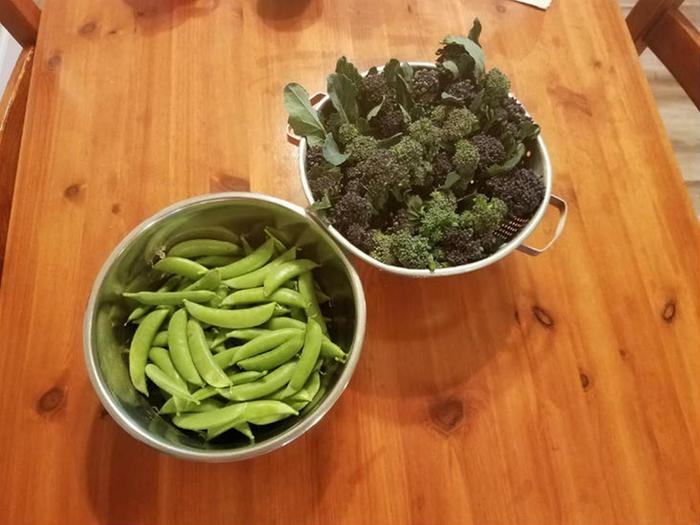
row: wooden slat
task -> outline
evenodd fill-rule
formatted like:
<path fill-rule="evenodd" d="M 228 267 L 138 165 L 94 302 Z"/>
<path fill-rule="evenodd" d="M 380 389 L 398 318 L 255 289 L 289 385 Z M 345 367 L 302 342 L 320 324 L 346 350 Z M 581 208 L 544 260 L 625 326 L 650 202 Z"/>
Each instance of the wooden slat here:
<path fill-rule="evenodd" d="M 647 46 L 646 38 L 650 30 L 665 12 L 676 8 L 682 4 L 684 0 L 638 0 L 626 19 L 627 25 L 638 53 L 641 54 Z"/>
<path fill-rule="evenodd" d="M 40 17 L 40 11 L 33 0 L 0 0 L 0 22 L 19 43 L 21 46 L 26 47 L 32 45 L 36 42 Z"/>
<path fill-rule="evenodd" d="M 2 279 L 2 273 L 9 221 L 19 155 L 30 81 L 31 68 L 34 52 L 34 48 L 25 48 L 21 53 L 8 82 L 5 90 L 0 101 L 0 279 Z"/>
<path fill-rule="evenodd" d="M 688 19 L 676 8 L 665 13 L 655 25 L 646 37 L 649 47 L 666 66 L 696 105 L 700 110 L 700 33 Z"/>

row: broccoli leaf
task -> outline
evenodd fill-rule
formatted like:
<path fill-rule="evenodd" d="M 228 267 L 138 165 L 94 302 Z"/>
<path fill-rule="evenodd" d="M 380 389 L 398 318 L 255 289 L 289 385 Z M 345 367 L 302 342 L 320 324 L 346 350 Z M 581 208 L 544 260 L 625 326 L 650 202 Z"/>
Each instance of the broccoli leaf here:
<path fill-rule="evenodd" d="M 386 148 L 390 147 L 398 143 L 403 135 L 403 133 L 399 132 L 387 138 L 379 140 L 377 143 L 378 147 Z"/>
<path fill-rule="evenodd" d="M 495 164 L 485 169 L 488 176 L 494 176 L 503 174 L 509 172 L 515 168 L 521 160 L 527 150 L 522 143 L 519 143 L 513 155 L 507 160 L 501 164 Z"/>
<path fill-rule="evenodd" d="M 337 60 L 335 72 L 339 74 L 344 75 L 350 79 L 353 83 L 356 89 L 359 91 L 362 82 L 362 78 L 356 67 L 350 62 L 349 62 L 345 56 L 343 56 Z"/>
<path fill-rule="evenodd" d="M 447 36 L 443 41 L 444 45 L 453 44 L 462 46 L 467 53 L 474 59 L 475 74 L 477 78 L 481 78 L 484 74 L 485 70 L 485 59 L 483 51 L 480 46 L 471 39 L 460 36 Z"/>
<path fill-rule="evenodd" d="M 323 198 L 312 203 L 308 208 L 311 211 L 323 211 L 331 208 L 332 206 L 327 194 L 324 194 Z"/>
<path fill-rule="evenodd" d="M 411 122 L 411 118 L 410 114 L 403 105 L 400 104 L 400 108 L 402 113 L 405 124 L 409 124 Z"/>
<path fill-rule="evenodd" d="M 309 135 L 305 138 L 310 146 L 316 146 L 320 147 L 323 146 L 324 142 L 324 138 L 319 137 L 314 135 Z"/>
<path fill-rule="evenodd" d="M 395 85 L 395 90 L 397 95 L 397 99 L 402 108 L 409 110 L 414 106 L 414 102 L 411 96 L 410 91 L 408 85 L 406 81 L 402 76 L 398 76 Z"/>
<path fill-rule="evenodd" d="M 371 129 L 370 127 L 367 119 L 363 117 L 359 117 L 357 125 L 358 129 L 362 135 L 367 135 L 371 134 Z"/>
<path fill-rule="evenodd" d="M 401 67 L 400 63 L 397 59 L 393 58 L 388 61 L 384 67 L 383 74 L 387 82 L 390 86 L 394 84 L 399 71 Z"/>
<path fill-rule="evenodd" d="M 448 104 L 453 105 L 451 104 L 458 105 L 462 105 L 463 100 L 451 94 L 442 91 L 441 95 L 441 99 Z"/>
<path fill-rule="evenodd" d="M 288 122 L 294 132 L 307 138 L 310 144 L 313 138 L 323 141 L 326 135 L 326 132 L 319 118 L 318 113 L 310 104 L 308 92 L 300 85 L 296 83 L 290 83 L 285 86 L 284 91 L 284 105 L 289 115 Z"/>
<path fill-rule="evenodd" d="M 385 101 L 385 97 L 382 97 L 382 101 L 368 112 L 366 117 L 368 122 L 372 120 L 377 115 L 381 109 Z"/>
<path fill-rule="evenodd" d="M 405 62 L 401 64 L 400 70 L 398 74 L 403 78 L 408 81 L 412 80 L 414 72 L 412 66 L 406 62 Z"/>
<path fill-rule="evenodd" d="M 521 140 L 525 140 L 533 138 L 537 136 L 540 131 L 540 127 L 536 124 L 531 122 L 527 122 L 522 126 L 518 132 L 518 138 Z"/>
<path fill-rule="evenodd" d="M 326 161 L 335 166 L 339 166 L 347 160 L 349 156 L 348 154 L 341 153 L 331 133 L 328 133 L 326 137 L 322 150 L 323 155 Z"/>
<path fill-rule="evenodd" d="M 447 174 L 444 184 L 441 187 L 441 189 L 449 189 L 461 179 L 461 177 L 457 172 L 453 171 Z"/>
<path fill-rule="evenodd" d="M 327 88 L 329 96 L 335 108 L 345 122 L 356 124 L 358 119 L 357 90 L 351 79 L 342 74 L 333 73 L 328 76 L 327 83 Z"/>
<path fill-rule="evenodd" d="M 480 46 L 479 39 L 482 29 L 482 27 L 479 18 L 474 18 L 473 25 L 468 34 L 468 38 Z"/>
<path fill-rule="evenodd" d="M 476 96 L 473 100 L 469 107 L 469 109 L 472 113 L 477 114 L 479 111 L 483 103 L 484 95 L 484 90 L 481 90 Z"/>
<path fill-rule="evenodd" d="M 446 60 L 442 62 L 442 66 L 449 71 L 452 75 L 453 79 L 458 79 L 459 77 L 459 69 L 457 65 L 454 61 L 450 60 Z"/>

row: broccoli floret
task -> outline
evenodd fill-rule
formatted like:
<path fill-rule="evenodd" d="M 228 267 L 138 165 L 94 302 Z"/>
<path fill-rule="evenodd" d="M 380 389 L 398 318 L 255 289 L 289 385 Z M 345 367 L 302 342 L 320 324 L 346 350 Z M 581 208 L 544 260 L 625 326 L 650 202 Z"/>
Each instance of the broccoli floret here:
<path fill-rule="evenodd" d="M 327 114 L 324 118 L 324 126 L 327 131 L 335 134 L 339 128 L 343 123 L 342 117 L 335 111 Z"/>
<path fill-rule="evenodd" d="M 355 191 L 348 191 L 358 189 L 350 184 L 347 184 L 345 191 L 331 209 L 330 220 L 333 225 L 344 234 L 352 229 L 351 227 L 355 225 L 368 230 L 370 220 L 375 210 L 367 198 Z"/>
<path fill-rule="evenodd" d="M 472 231 L 458 228 L 454 228 L 446 233 L 440 245 L 440 255 L 450 266 L 458 266 L 482 259 L 484 256 L 484 250 L 482 244 L 479 239 L 475 239 Z"/>
<path fill-rule="evenodd" d="M 525 168 L 520 168 L 511 173 L 493 177 L 486 182 L 486 191 L 494 197 L 501 199 L 507 205 L 509 216 L 527 218 L 538 208 L 544 198 L 545 188 L 543 181 L 532 170 Z"/>
<path fill-rule="evenodd" d="M 342 188 L 340 172 L 336 173 L 327 170 L 315 169 L 309 173 L 308 178 L 309 186 L 315 199 L 320 200 L 325 194 L 333 201 L 341 192 Z"/>
<path fill-rule="evenodd" d="M 440 129 L 433 124 L 429 118 L 422 118 L 410 124 L 408 129 L 410 137 L 417 141 L 424 147 L 427 154 L 427 159 L 431 160 L 437 151 L 440 143 L 441 137 Z"/>
<path fill-rule="evenodd" d="M 430 198 L 425 204 L 421 213 L 420 222 L 418 229 L 419 234 L 427 239 L 433 244 L 438 243 L 444 236 L 447 230 L 456 226 L 459 221 L 459 216 L 456 212 L 457 205 L 455 197 L 450 193 L 436 191 L 431 194 Z"/>
<path fill-rule="evenodd" d="M 453 167 L 451 163 L 449 154 L 446 152 L 441 150 L 434 157 L 431 165 L 432 173 L 436 181 L 444 182 L 446 177 L 449 172 L 453 171 Z"/>
<path fill-rule="evenodd" d="M 484 257 L 496 252 L 500 247 L 503 243 L 503 241 L 493 234 L 489 234 L 481 238 L 481 243 L 484 253 Z"/>
<path fill-rule="evenodd" d="M 433 107 L 430 113 L 430 120 L 437 126 L 441 126 L 445 120 L 447 116 L 448 111 L 448 107 L 444 105 L 439 105 L 434 107 Z"/>
<path fill-rule="evenodd" d="M 392 235 L 391 249 L 394 255 L 400 264 L 405 267 L 419 269 L 428 268 L 432 262 L 431 247 L 427 239 L 420 236 L 411 235 L 409 231 L 402 231 Z"/>
<path fill-rule="evenodd" d="M 350 161 L 354 163 L 362 162 L 374 154 L 378 149 L 377 141 L 374 137 L 361 135 L 357 135 L 347 146 L 345 152 L 350 155 Z"/>
<path fill-rule="evenodd" d="M 326 167 L 330 167 L 328 163 L 325 159 L 322 152 L 322 148 L 318 146 L 309 146 L 306 151 L 306 168 L 307 172 L 311 172 L 318 168 L 325 169 Z"/>
<path fill-rule="evenodd" d="M 468 177 L 473 175 L 479 163 L 479 150 L 470 142 L 468 140 L 462 139 L 455 144 L 455 152 L 452 159 L 453 164 L 458 173 L 464 177 Z"/>
<path fill-rule="evenodd" d="M 481 133 L 469 139 L 479 152 L 479 168 L 484 169 L 492 165 L 501 163 L 505 157 L 505 150 L 503 145 L 496 137 Z"/>
<path fill-rule="evenodd" d="M 404 136 L 399 143 L 391 147 L 390 151 L 396 156 L 402 175 L 398 185 L 403 187 L 415 185 L 419 186 L 425 184 L 426 170 L 426 166 L 423 157 L 424 151 L 422 145 L 417 141 L 410 137 Z"/>
<path fill-rule="evenodd" d="M 477 89 L 472 81 L 468 79 L 464 79 L 451 84 L 444 92 L 456 98 L 458 102 L 465 105 L 471 103 L 477 95 Z"/>
<path fill-rule="evenodd" d="M 377 210 L 383 208 L 386 202 L 390 191 L 399 185 L 399 180 L 401 176 L 401 170 L 394 155 L 390 151 L 378 149 L 369 158 L 348 169 L 347 174 L 348 177 L 359 181 L 361 185 L 366 189 L 366 196 L 372 203 Z"/>
<path fill-rule="evenodd" d="M 357 224 L 350 224 L 345 226 L 343 230 L 340 230 L 347 240 L 366 253 L 370 251 L 373 245 L 371 236 L 368 227 Z"/>
<path fill-rule="evenodd" d="M 392 250 L 392 246 L 393 236 L 385 233 L 380 230 L 371 230 L 372 248 L 370 252 L 370 256 L 386 264 L 393 265 L 397 262 Z"/>
<path fill-rule="evenodd" d="M 348 123 L 343 123 L 339 125 L 339 126 L 335 135 L 339 145 L 346 146 L 362 134 L 360 132 L 355 125 Z"/>
<path fill-rule="evenodd" d="M 532 124 L 534 123 L 531 117 L 527 115 L 525 110 L 521 104 L 513 97 L 508 97 L 503 104 L 503 108 L 508 122 L 516 126 L 515 132 L 526 124 Z"/>
<path fill-rule="evenodd" d="M 382 73 L 374 73 L 363 77 L 360 88 L 360 100 L 363 108 L 367 111 L 385 101 L 395 101 L 396 95 L 387 82 L 386 79 Z"/>
<path fill-rule="evenodd" d="M 465 52 L 464 47 L 459 44 L 446 44 L 441 48 L 436 51 L 437 58 L 436 61 L 437 64 L 441 64 L 447 60 L 454 60 L 456 59 Z"/>
<path fill-rule="evenodd" d="M 508 214 L 508 208 L 504 201 L 496 197 L 490 199 L 482 194 L 476 194 L 470 208 L 462 213 L 460 217 L 460 226 L 464 229 L 468 229 L 474 232 L 474 236 L 481 237 L 493 233 L 500 225 Z"/>
<path fill-rule="evenodd" d="M 370 122 L 372 128 L 377 137 L 382 138 L 387 138 L 402 132 L 404 129 L 405 123 L 403 113 L 398 104 L 385 103 L 382 107 L 377 115 Z"/>
<path fill-rule="evenodd" d="M 411 84 L 412 94 L 415 101 L 419 103 L 423 103 L 427 104 L 432 102 L 439 96 L 440 90 L 440 76 L 438 71 L 434 69 L 420 69 L 415 72 Z"/>
<path fill-rule="evenodd" d="M 409 233 L 413 233 L 414 227 L 414 221 L 408 209 L 404 208 L 400 208 L 391 214 L 387 221 L 386 232 L 390 234 L 397 233 L 401 231 L 408 231 Z"/>
<path fill-rule="evenodd" d="M 465 108 L 453 108 L 448 114 L 442 126 L 442 134 L 443 140 L 449 143 L 453 143 L 460 139 L 467 137 L 478 129 L 479 125 L 478 118 L 472 112 Z"/>
<path fill-rule="evenodd" d="M 484 102 L 492 106 L 500 106 L 503 101 L 507 98 L 510 88 L 510 82 L 506 75 L 499 70 L 495 68 L 489 71 L 485 76 L 484 81 Z"/>

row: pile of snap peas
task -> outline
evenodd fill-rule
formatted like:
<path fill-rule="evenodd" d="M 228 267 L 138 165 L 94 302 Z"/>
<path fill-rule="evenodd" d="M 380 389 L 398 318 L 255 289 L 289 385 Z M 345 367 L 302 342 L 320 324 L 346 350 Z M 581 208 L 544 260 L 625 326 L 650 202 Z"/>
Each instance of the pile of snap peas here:
<path fill-rule="evenodd" d="M 125 292 L 122 296 L 136 303 L 126 323 L 135 327 L 128 351 L 129 373 L 134 389 L 153 400 L 162 396 L 148 396 L 155 386 L 166 401 L 156 409 L 181 429 L 199 433 L 209 441 L 231 430 L 239 432 L 253 442 L 255 438 L 251 426 L 267 425 L 309 410 L 324 396 L 328 376 L 347 358 L 345 352 L 331 340 L 319 304 L 329 299 L 316 284 L 312 272 L 320 265 L 307 258 L 297 258 L 297 247 L 287 248 L 277 237 L 266 230 L 266 240 L 254 249 L 240 236 L 236 242 L 213 239 L 192 239 L 175 244 L 153 266 L 166 279 L 156 291 Z"/>

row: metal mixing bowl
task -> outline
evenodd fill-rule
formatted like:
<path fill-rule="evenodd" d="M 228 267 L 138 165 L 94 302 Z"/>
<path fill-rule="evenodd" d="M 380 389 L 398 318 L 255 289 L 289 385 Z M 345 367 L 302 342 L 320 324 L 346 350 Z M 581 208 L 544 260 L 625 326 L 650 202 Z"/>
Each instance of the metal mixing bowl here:
<path fill-rule="evenodd" d="M 486 258 L 466 264 L 447 268 L 440 268 L 433 271 L 426 269 L 412 269 L 386 264 L 375 259 L 349 242 L 337 229 L 327 222 L 322 223 L 334 239 L 349 252 L 371 265 L 381 270 L 410 277 L 423 278 L 440 277 L 467 273 L 484 267 L 494 263 L 517 249 L 531 256 L 539 255 L 551 247 L 562 232 L 566 221 L 567 211 L 566 201 L 552 193 L 552 166 L 543 138 L 539 134 L 531 155 L 525 162 L 542 180 L 545 187 L 545 193 L 541 204 L 529 220 L 513 219 L 501 227 L 495 234 L 504 242 L 498 250 Z M 536 228 L 544 216 L 548 205 L 554 206 L 560 213 L 559 221 L 551 238 L 543 248 L 535 248 L 525 244 L 525 240 Z M 287 137 L 289 142 L 298 147 L 298 166 L 302 187 L 309 204 L 313 204 L 315 199 L 309 186 L 306 165 L 306 153 L 307 143 L 305 138 L 297 136 L 288 128 Z M 321 112 L 327 109 L 331 103 L 329 96 L 323 93 L 318 93 L 310 97 L 314 108 Z M 415 68 L 435 68 L 434 64 L 426 62 L 408 62 Z M 376 67 L 381 72 L 383 66 Z"/>
<path fill-rule="evenodd" d="M 300 207 L 265 195 L 250 193 L 223 193 L 201 196 L 174 204 L 148 219 L 131 231 L 110 255 L 97 276 L 88 303 L 84 320 L 84 349 L 86 366 L 92 383 L 103 405 L 116 422 L 134 437 L 161 451 L 181 458 L 212 462 L 233 461 L 260 455 L 284 446 L 300 436 L 318 422 L 337 400 L 350 380 L 360 355 L 365 331 L 366 311 L 364 294 L 358 275 L 341 250 L 318 224 Z M 219 237 L 223 227 L 239 232 L 251 232 L 250 242 L 260 242 L 265 225 L 277 228 L 292 242 L 301 248 L 303 255 L 321 263 L 321 267 L 314 271 L 315 278 L 331 299 L 333 321 L 331 328 L 333 339 L 348 351 L 348 360 L 331 381 L 323 399 L 307 414 L 260 428 L 256 434 L 257 442 L 251 445 L 242 437 L 233 436 L 227 443 L 209 443 L 194 434 L 185 433 L 161 417 L 145 398 L 134 389 L 130 381 L 125 351 L 130 331 L 124 325 L 130 309 L 120 294 L 127 289 L 143 289 L 153 284 L 159 276 L 151 267 L 152 259 L 176 242 L 193 237 Z"/>

